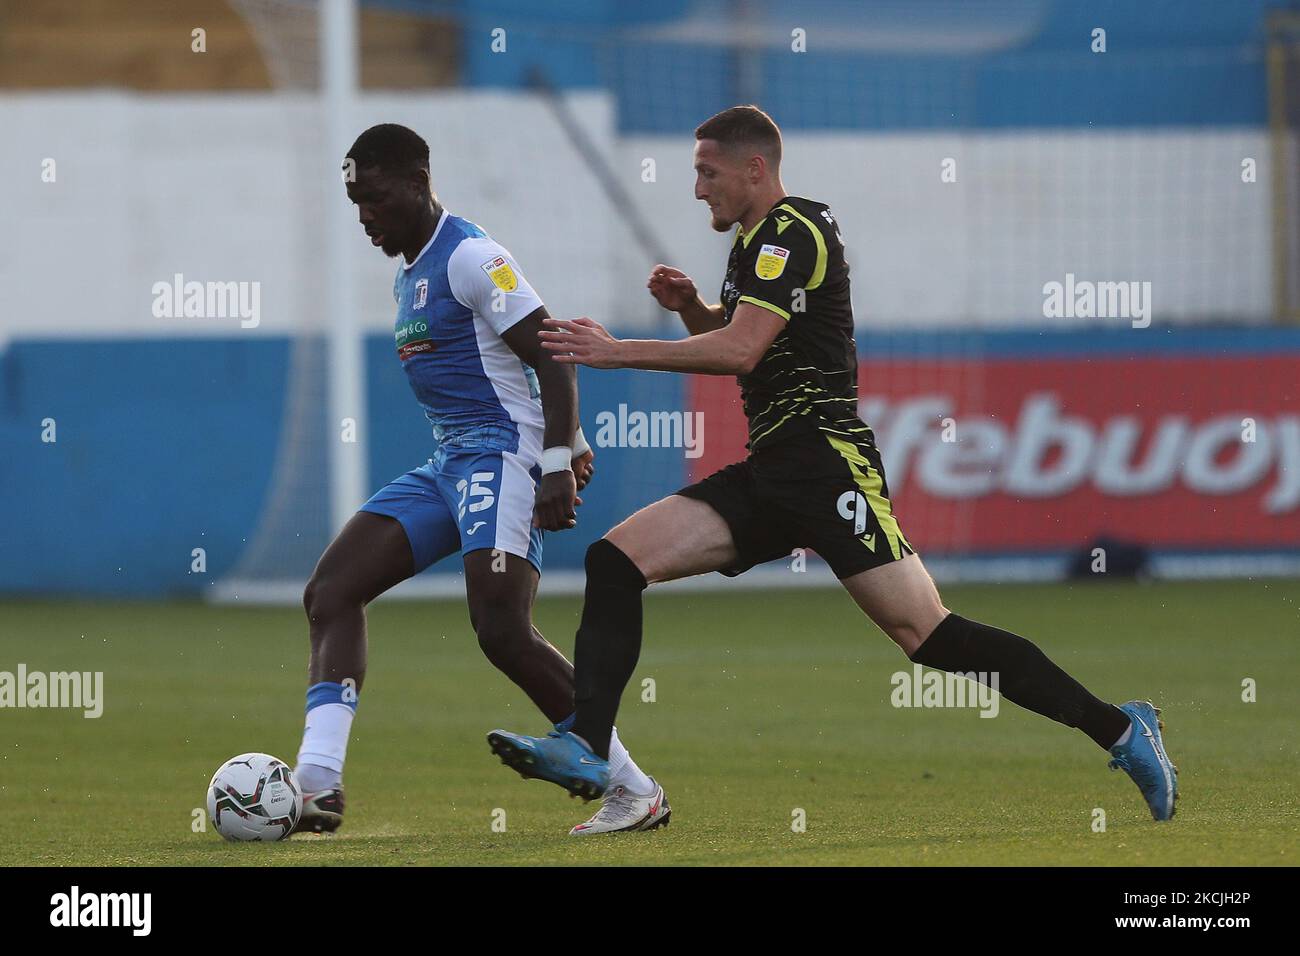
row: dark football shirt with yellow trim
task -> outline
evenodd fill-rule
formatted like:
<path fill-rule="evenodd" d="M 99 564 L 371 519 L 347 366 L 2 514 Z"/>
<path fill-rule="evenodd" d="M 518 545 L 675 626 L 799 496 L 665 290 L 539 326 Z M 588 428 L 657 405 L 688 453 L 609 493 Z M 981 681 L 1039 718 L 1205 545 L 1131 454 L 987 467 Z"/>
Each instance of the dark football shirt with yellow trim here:
<path fill-rule="evenodd" d="M 870 429 L 857 417 L 857 362 L 847 266 L 839 230 L 826 205 L 803 198 L 787 197 L 779 201 L 748 235 L 738 228 L 728 262 L 721 298 L 728 324 L 740 302 L 750 302 L 783 318 L 787 324 L 750 374 L 739 376 L 744 411 L 749 423 L 749 450 L 755 451 L 789 437 L 817 430 L 852 440 L 872 440 Z"/>

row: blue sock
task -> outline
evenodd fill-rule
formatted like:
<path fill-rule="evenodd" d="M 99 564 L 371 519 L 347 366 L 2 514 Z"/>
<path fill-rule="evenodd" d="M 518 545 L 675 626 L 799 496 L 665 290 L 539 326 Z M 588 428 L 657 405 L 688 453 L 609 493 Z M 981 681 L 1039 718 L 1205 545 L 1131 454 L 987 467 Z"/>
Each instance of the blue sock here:
<path fill-rule="evenodd" d="M 310 712 L 315 707 L 330 703 L 339 703 L 346 704 L 355 712 L 358 700 L 358 691 L 351 685 L 334 682 L 320 682 L 309 687 L 306 697 L 306 711 Z"/>

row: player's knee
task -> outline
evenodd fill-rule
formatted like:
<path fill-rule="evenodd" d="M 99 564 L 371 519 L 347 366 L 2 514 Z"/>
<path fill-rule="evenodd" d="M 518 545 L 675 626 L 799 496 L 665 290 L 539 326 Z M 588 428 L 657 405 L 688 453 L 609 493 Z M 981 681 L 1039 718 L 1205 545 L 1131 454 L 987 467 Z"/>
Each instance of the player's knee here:
<path fill-rule="evenodd" d="M 945 618 L 950 614 L 940 603 L 932 607 L 926 607 L 923 612 L 918 612 L 907 618 L 880 624 L 883 631 L 911 658 Z"/>
<path fill-rule="evenodd" d="M 313 610 L 319 599 L 320 583 L 314 574 L 305 586 L 302 598 L 303 606 L 305 612 L 309 620 L 313 620 Z"/>
<path fill-rule="evenodd" d="M 474 624 L 479 646 L 489 661 L 499 668 L 503 668 L 523 655 L 533 640 L 532 627 L 527 617 L 493 611 L 489 611 L 478 616 Z"/>
<path fill-rule="evenodd" d="M 907 623 L 894 623 L 886 626 L 882 624 L 882 628 L 894 643 L 910 658 L 918 649 L 930 632 L 928 629 L 923 629 Z"/>
<path fill-rule="evenodd" d="M 626 553 L 606 538 L 601 538 L 594 542 L 586 551 L 584 563 L 588 584 L 634 587 L 644 589 L 647 585 L 647 577 Z"/>
<path fill-rule="evenodd" d="M 314 624 L 327 623 L 345 614 L 352 613 L 365 603 L 349 595 L 347 590 L 337 584 L 334 579 L 313 574 L 304 590 L 303 599 L 304 609 L 309 620 Z"/>

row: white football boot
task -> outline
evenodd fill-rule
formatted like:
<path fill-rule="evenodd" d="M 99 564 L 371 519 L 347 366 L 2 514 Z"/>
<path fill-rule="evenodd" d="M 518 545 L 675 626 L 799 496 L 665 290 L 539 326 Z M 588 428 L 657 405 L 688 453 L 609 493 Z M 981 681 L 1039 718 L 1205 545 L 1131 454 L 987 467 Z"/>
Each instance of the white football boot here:
<path fill-rule="evenodd" d="M 344 792 L 341 786 L 303 794 L 302 811 L 292 833 L 333 833 L 341 826 L 344 807 Z"/>
<path fill-rule="evenodd" d="M 662 787 L 651 778 L 654 788 L 653 793 L 646 795 L 636 795 L 620 785 L 609 788 L 603 795 L 601 807 L 588 821 L 574 826 L 569 835 L 581 835 L 652 830 L 670 824 L 671 808 Z"/>

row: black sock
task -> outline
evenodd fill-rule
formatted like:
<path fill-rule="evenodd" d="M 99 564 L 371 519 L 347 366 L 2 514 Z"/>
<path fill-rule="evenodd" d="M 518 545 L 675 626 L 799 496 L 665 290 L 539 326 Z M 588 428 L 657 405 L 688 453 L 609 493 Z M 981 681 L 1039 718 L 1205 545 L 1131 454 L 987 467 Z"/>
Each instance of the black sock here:
<path fill-rule="evenodd" d="M 575 647 L 575 720 L 571 731 L 584 739 L 598 756 L 608 759 L 609 743 L 621 695 L 633 673 L 639 657 L 642 634 L 642 593 L 647 586 L 645 578 L 633 562 L 616 546 L 602 537 L 588 548 L 585 559 L 586 581 L 584 607 Z"/>
<path fill-rule="evenodd" d="M 1095 697 L 1053 662 L 1032 642 L 1006 631 L 949 614 L 910 657 L 913 662 L 953 673 L 997 672 L 1001 695 L 1018 705 L 1069 726 L 1079 728 L 1103 748 L 1109 749 L 1130 726 L 1130 718 L 1116 707 Z"/>

